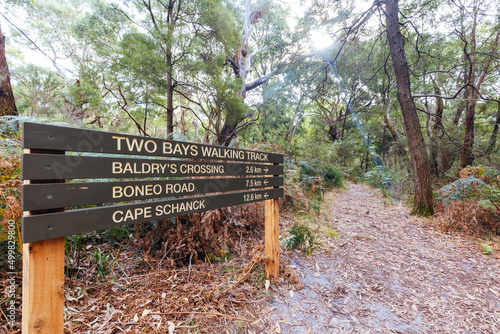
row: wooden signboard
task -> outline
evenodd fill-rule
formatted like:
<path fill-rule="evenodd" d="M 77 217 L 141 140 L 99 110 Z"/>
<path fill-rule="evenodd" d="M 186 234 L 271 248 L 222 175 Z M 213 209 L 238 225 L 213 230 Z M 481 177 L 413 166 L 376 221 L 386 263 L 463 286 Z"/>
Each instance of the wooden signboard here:
<path fill-rule="evenodd" d="M 71 152 L 84 152 L 155 156 L 166 157 L 225 160 L 265 163 L 283 163 L 283 155 L 274 153 L 262 152 L 217 146 L 146 137 L 72 128 L 58 127 L 56 132 L 54 126 L 34 123 L 24 123 L 24 130 L 26 134 L 23 140 L 24 147 L 34 150 L 51 150 Z"/>
<path fill-rule="evenodd" d="M 24 212 L 22 227 L 23 253 L 23 333 L 63 333 L 64 236 L 159 219 L 265 200 L 266 219 L 265 226 L 266 273 L 277 278 L 279 273 L 278 214 L 278 199 L 283 196 L 283 155 L 279 154 L 169 140 L 32 123 L 23 123 L 23 146 L 25 150 L 22 159 L 22 208 Z"/>
<path fill-rule="evenodd" d="M 23 211 L 30 211 L 57 208 L 65 208 L 78 206 L 113 203 L 145 199 L 177 197 L 187 195 L 197 195 L 221 192 L 273 187 L 280 187 L 283 183 L 283 177 L 255 177 L 251 178 L 228 178 L 194 179 L 154 180 L 103 182 L 44 184 L 24 184 L 21 191 L 26 195 L 22 197 L 21 207 Z"/>
<path fill-rule="evenodd" d="M 283 173 L 283 166 L 274 165 L 213 162 L 201 162 L 168 160 L 146 159 L 116 158 L 100 157 L 72 156 L 68 155 L 64 156 L 47 154 L 23 154 L 22 163 L 25 167 L 22 171 L 22 178 L 32 180 L 43 180 L 52 179 L 56 180 L 69 179 L 119 178 L 179 177 L 196 176 L 235 176 L 240 175 L 244 176 L 261 175 L 279 175 Z"/>
<path fill-rule="evenodd" d="M 23 219 L 23 240 L 31 242 L 87 232 L 152 220 L 177 216 L 258 201 L 268 200 L 283 197 L 283 188 L 274 188 L 274 189 L 221 194 L 209 196 L 200 196 L 169 200 L 99 207 L 87 209 L 81 209 L 62 212 L 28 216 Z"/>

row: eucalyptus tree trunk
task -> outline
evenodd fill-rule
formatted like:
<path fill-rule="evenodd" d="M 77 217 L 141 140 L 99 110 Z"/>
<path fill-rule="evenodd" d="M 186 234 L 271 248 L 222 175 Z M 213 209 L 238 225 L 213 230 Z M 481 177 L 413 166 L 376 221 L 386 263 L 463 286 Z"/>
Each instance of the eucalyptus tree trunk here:
<path fill-rule="evenodd" d="M 439 132 L 443 130 L 443 126 L 442 119 L 444 107 L 443 99 L 441 97 L 437 97 L 436 106 L 436 110 L 434 116 L 435 117 L 433 129 L 430 138 L 430 145 L 431 167 L 431 171 L 435 174 L 433 175 L 439 176 L 440 172 L 438 161 L 438 140 Z M 432 78 L 435 93 L 437 96 L 441 96 L 441 91 L 439 87 L 436 82 Z"/>
<path fill-rule="evenodd" d="M 469 65 L 469 71 L 468 84 L 467 91 L 465 129 L 464 142 L 462 147 L 461 164 L 462 169 L 472 164 L 475 158 L 473 154 L 474 136 L 474 128 L 475 110 L 477 94 L 475 87 L 473 87 L 475 80 L 475 69 L 476 65 L 475 60 L 477 17 L 477 9 L 474 12 L 474 19 L 470 43 L 472 52 L 468 53 L 467 51 L 467 47 L 464 48 L 464 53 Z"/>
<path fill-rule="evenodd" d="M 272 72 L 266 74 L 252 82 L 247 83 L 248 75 L 251 71 L 251 62 L 256 55 L 266 50 L 267 46 L 251 52 L 250 47 L 250 38 L 253 32 L 255 25 L 263 15 L 266 9 L 266 4 L 262 5 L 254 11 L 251 10 L 251 4 L 252 0 L 245 0 L 245 17 L 241 37 L 241 43 L 235 54 L 232 58 L 228 57 L 227 62 L 231 64 L 235 76 L 241 79 L 242 85 L 241 89 L 237 94 L 244 100 L 247 92 L 252 90 L 267 82 L 272 75 Z M 217 139 L 218 144 L 228 146 L 238 133 L 237 125 L 242 119 L 233 115 L 227 115 L 226 119 Z"/>
<path fill-rule="evenodd" d="M 167 74 L 167 130 L 167 134 L 170 138 L 173 134 L 174 130 L 173 118 L 174 110 L 173 101 L 174 97 L 173 95 L 174 91 L 173 78 L 173 70 L 172 57 L 171 52 L 168 51 L 166 59 L 168 69 Z"/>
<path fill-rule="evenodd" d="M 2 33 L 1 26 L 0 29 L 0 116 L 19 115 L 15 104 L 15 100 L 13 94 L 10 82 L 10 75 L 8 66 L 6 58 L 5 47 L 5 38 Z"/>
<path fill-rule="evenodd" d="M 490 154 L 495 146 L 500 125 L 500 100 L 498 103 L 498 106 L 496 118 L 493 130 L 491 135 L 490 138 L 488 147 L 485 153 L 486 154 Z"/>
<path fill-rule="evenodd" d="M 460 164 L 462 169 L 472 164 L 475 159 L 473 151 L 475 131 L 475 111 L 476 103 L 475 99 L 477 96 L 473 89 L 469 88 L 467 108 L 465 123 L 465 131 L 464 140 L 462 148 L 461 162 Z"/>
<path fill-rule="evenodd" d="M 464 90 L 463 94 L 464 100 L 459 102 L 453 121 L 454 125 L 458 125 L 463 112 L 466 108 L 466 104 L 465 101 L 467 101 L 467 90 Z M 463 56 L 463 78 L 461 75 L 460 78 L 464 80 L 462 82 L 464 85 L 468 83 L 469 75 L 469 68 L 467 64 L 468 59 L 466 53 Z M 460 34 L 465 37 L 465 27 L 464 23 L 465 19 L 465 8 L 462 6 L 460 6 L 460 23 L 461 21 Z"/>
<path fill-rule="evenodd" d="M 404 49 L 404 45 L 403 38 L 400 31 L 398 17 L 399 11 L 398 0 L 386 0 L 385 4 L 386 28 L 387 36 L 390 48 L 391 57 L 395 71 L 397 86 L 397 95 L 402 111 L 406 135 L 409 149 L 414 181 L 414 213 L 422 215 L 431 215 L 434 213 L 430 171 L 426 147 L 416 109 L 411 91 L 409 69 Z"/>
<path fill-rule="evenodd" d="M 474 146 L 475 124 L 475 111 L 480 90 L 490 69 L 491 64 L 496 55 L 500 40 L 500 29 L 497 30 L 494 43 L 493 44 L 488 57 L 481 71 L 481 73 L 476 83 L 475 72 L 477 66 L 476 55 L 478 53 L 476 49 L 476 37 L 477 11 L 475 11 L 474 22 L 472 30 L 471 43 L 470 41 L 471 49 L 469 52 L 464 48 L 469 64 L 470 71 L 469 78 L 469 82 L 467 102 L 466 126 L 462 150 L 461 163 L 461 167 L 464 168 L 473 163 L 475 159 L 473 150 Z"/>
<path fill-rule="evenodd" d="M 173 70 L 174 65 L 172 47 L 173 43 L 171 39 L 179 14 L 182 0 L 169 0 L 167 7 L 167 13 L 168 35 L 166 42 L 167 85 L 167 134 L 170 138 L 173 134 L 174 130 L 174 123 L 173 119 L 174 109 L 173 103 L 174 95 Z M 174 5 L 178 5 L 176 9 L 174 9 Z"/>

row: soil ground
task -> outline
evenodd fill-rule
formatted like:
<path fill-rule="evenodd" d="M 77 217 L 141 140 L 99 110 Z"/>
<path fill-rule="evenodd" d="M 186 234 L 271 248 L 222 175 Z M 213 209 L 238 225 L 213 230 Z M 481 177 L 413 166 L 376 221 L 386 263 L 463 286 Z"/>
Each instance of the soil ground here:
<path fill-rule="evenodd" d="M 257 333 L 500 333 L 500 263 L 498 255 L 488 256 L 482 255 L 479 245 L 470 239 L 465 239 L 455 235 L 444 234 L 434 229 L 424 219 L 411 216 L 407 207 L 401 205 L 387 204 L 385 198 L 374 190 L 363 185 L 351 184 L 346 190 L 326 199 L 328 221 L 332 228 L 338 231 L 340 236 L 323 243 L 323 251 L 306 259 L 296 252 L 285 253 L 282 257 L 296 271 L 304 286 L 300 291 L 289 285 L 278 285 L 273 288 L 274 302 L 269 304 L 261 316 L 262 327 L 253 329 Z"/>
<path fill-rule="evenodd" d="M 241 251 L 232 260 L 213 263 L 203 261 L 179 267 L 162 266 L 163 259 L 142 258 L 140 271 L 125 270 L 136 260 L 131 249 L 124 250 L 114 270 L 122 272 L 115 281 L 102 282 L 67 279 L 65 291 L 65 333 L 185 333 L 264 334 L 383 333 L 500 333 L 500 260 L 498 248 L 490 256 L 482 255 L 480 245 L 472 239 L 444 233 L 432 227 L 432 221 L 412 216 L 406 206 L 388 202 L 379 192 L 363 185 L 351 184 L 344 190 L 326 195 L 322 221 L 316 225 L 323 230 L 318 236 L 320 246 L 307 258 L 298 251 L 282 251 L 281 258 L 284 270 L 280 279 L 265 292 L 264 282 L 262 238 L 254 245 L 249 244 L 249 235 L 241 235 L 237 244 Z M 20 333 L 20 322 L 14 329 L 6 327 L 2 317 L 0 332 Z M 290 221 L 283 219 L 284 226 L 295 218 L 290 216 Z"/>

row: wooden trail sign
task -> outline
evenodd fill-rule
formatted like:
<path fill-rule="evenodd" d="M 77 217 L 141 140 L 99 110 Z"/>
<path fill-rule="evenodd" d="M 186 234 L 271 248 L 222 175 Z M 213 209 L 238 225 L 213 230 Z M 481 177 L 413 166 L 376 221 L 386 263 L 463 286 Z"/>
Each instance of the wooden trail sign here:
<path fill-rule="evenodd" d="M 185 158 L 206 159 L 227 160 L 266 163 L 283 163 L 283 155 L 279 154 L 201 144 L 154 138 L 72 128 L 32 123 L 25 122 L 24 127 L 25 134 L 23 138 L 24 147 L 36 150 L 51 150 L 71 152 L 84 152 L 155 156 Z"/>
<path fill-rule="evenodd" d="M 25 217 L 23 221 L 23 238 L 31 242 L 87 232 L 152 220 L 172 217 L 224 207 L 283 197 L 283 188 L 274 188 L 274 189 L 221 194 L 209 196 L 200 196 L 169 200 L 99 207 L 95 208 L 74 210 L 56 213 L 50 213 Z"/>
<path fill-rule="evenodd" d="M 22 160 L 22 206 L 24 213 L 22 226 L 23 254 L 23 333 L 63 333 L 64 273 L 64 236 L 140 222 L 155 220 L 252 202 L 265 201 L 265 243 L 266 255 L 265 266 L 267 274 L 278 278 L 279 270 L 279 258 L 278 199 L 283 196 L 283 155 L 279 154 L 129 135 L 31 123 L 24 123 L 22 132 L 24 152 Z M 61 183 L 65 180 L 74 180 L 79 182 Z M 98 205 L 90 208 L 81 206 Z"/>
<path fill-rule="evenodd" d="M 217 178 L 207 179 L 153 180 L 105 182 L 69 183 L 28 184 L 22 185 L 22 191 L 25 195 L 22 199 L 21 205 L 23 211 L 29 211 L 58 208 L 121 202 L 144 199 L 176 197 L 187 195 L 196 195 L 230 191 L 275 187 L 283 185 L 283 177 L 253 177 L 251 178 Z"/>
<path fill-rule="evenodd" d="M 52 179 L 56 180 L 71 179 L 116 178 L 178 177 L 197 176 L 234 176 L 241 175 L 245 176 L 262 175 L 279 175 L 283 173 L 283 166 L 277 165 L 251 164 L 215 162 L 200 162 L 172 160 L 142 159 L 75 156 L 68 155 L 64 156 L 47 154 L 23 154 L 22 163 L 24 167 L 22 171 L 22 178 L 32 180 L 43 180 Z"/>

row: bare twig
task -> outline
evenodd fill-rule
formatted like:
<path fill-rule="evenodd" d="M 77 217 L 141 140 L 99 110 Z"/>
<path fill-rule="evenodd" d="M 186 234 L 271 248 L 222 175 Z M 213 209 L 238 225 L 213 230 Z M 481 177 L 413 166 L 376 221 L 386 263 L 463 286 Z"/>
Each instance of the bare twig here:
<path fill-rule="evenodd" d="M 127 104 L 128 104 L 127 100 L 124 95 L 122 91 L 120 86 L 118 86 L 118 90 L 124 102 L 123 106 L 119 101 L 118 103 L 122 110 L 124 110 L 129 117 L 136 125 L 139 131 L 143 133 L 144 136 L 149 136 L 146 132 L 138 122 L 130 113 L 126 108 Z"/>
<path fill-rule="evenodd" d="M 259 256 L 254 255 L 249 265 L 247 265 L 247 267 L 246 271 L 240 278 L 237 282 L 222 292 L 221 294 L 224 294 L 231 290 L 247 279 L 252 270 L 255 265 L 263 259 L 263 255 Z"/>
<path fill-rule="evenodd" d="M 189 281 L 190 275 L 192 265 L 191 263 L 193 254 L 191 251 L 189 262 L 189 269 L 187 281 Z"/>
<path fill-rule="evenodd" d="M 119 248 L 116 256 L 111 269 L 110 274 L 110 281 L 113 275 L 114 268 L 121 251 L 123 244 L 125 240 L 125 239 L 124 239 L 121 244 Z"/>
<path fill-rule="evenodd" d="M 247 304 L 254 303 L 258 303 L 264 301 L 265 301 L 266 297 L 258 300 L 252 301 L 241 301 L 230 299 L 226 299 L 226 300 L 234 303 Z"/>
<path fill-rule="evenodd" d="M 199 315 L 218 316 L 235 320 L 247 322 L 249 322 L 252 320 L 241 318 L 235 317 L 216 312 L 192 312 L 186 311 L 188 312 L 165 312 L 167 313 L 161 312 L 152 312 L 149 314 L 162 315 L 187 315 L 192 314 Z"/>

